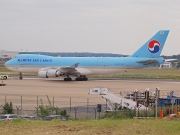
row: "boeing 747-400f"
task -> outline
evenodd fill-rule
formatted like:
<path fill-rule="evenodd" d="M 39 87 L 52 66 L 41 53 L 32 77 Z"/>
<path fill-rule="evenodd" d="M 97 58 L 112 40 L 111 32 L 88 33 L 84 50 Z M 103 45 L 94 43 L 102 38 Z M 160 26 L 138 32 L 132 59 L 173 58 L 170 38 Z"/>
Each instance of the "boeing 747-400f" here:
<path fill-rule="evenodd" d="M 128 57 L 55 57 L 42 55 L 28 54 L 19 54 L 15 57 L 5 63 L 5 66 L 9 69 L 20 73 L 20 79 L 22 79 L 22 73 L 37 73 L 39 77 L 46 78 L 63 76 L 64 77 L 64 81 L 72 81 L 71 76 L 76 76 L 76 81 L 86 81 L 88 80 L 87 75 L 94 75 L 115 74 L 127 70 L 147 67 L 154 66 L 158 66 L 163 63 L 164 63 L 164 58 L 160 57 L 160 55 L 164 46 L 167 37 L 169 32 L 169 30 L 160 30 L 132 55 Z"/>

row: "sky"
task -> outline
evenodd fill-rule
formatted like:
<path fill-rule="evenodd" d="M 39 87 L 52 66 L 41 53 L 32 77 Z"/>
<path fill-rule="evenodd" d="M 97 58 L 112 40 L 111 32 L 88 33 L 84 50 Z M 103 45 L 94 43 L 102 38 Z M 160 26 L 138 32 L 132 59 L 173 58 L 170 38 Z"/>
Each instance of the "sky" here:
<path fill-rule="evenodd" d="M 161 30 L 170 30 L 170 32 L 163 50 L 161 54 L 164 55 L 176 55 L 180 54 L 180 0 L 0 0 L 0 50 L 15 51 L 21 51 L 64 52 L 82 52 L 105 53 L 109 53 L 129 55 L 133 54 L 138 49 L 158 31 Z"/>

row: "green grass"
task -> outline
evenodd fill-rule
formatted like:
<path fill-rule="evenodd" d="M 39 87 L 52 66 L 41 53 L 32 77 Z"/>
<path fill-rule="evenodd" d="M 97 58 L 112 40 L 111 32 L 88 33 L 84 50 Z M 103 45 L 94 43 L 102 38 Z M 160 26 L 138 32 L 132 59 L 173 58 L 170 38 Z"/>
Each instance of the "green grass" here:
<path fill-rule="evenodd" d="M 5 67 L 3 63 L 0 63 L 0 74 L 4 74 L 12 76 L 18 76 L 18 73 L 10 70 Z M 22 75 L 29 76 L 34 76 L 34 74 L 29 74 L 25 73 Z"/>
<path fill-rule="evenodd" d="M 178 79 L 179 81 L 180 77 L 180 69 L 173 69 L 175 68 L 167 69 L 149 68 L 146 68 L 142 69 L 138 69 L 130 71 L 124 72 L 118 74 L 110 75 L 100 75 L 96 76 L 98 75 L 91 76 L 89 77 L 98 78 L 129 78 L 146 79 Z"/>
<path fill-rule="evenodd" d="M 9 122 L 0 122 L 0 134 L 5 135 L 3 134 L 10 135 L 25 135 L 23 134 L 30 135 L 30 134 L 37 135 L 52 134 L 73 135 L 85 135 L 83 134 L 92 135 L 102 135 L 100 134 L 107 135 L 123 135 L 121 134 L 130 135 L 161 135 L 159 134 L 166 135 L 179 135 L 180 133 L 180 128 L 179 119 L 175 120 L 163 119 L 164 120 L 144 119 L 131 119 L 123 120 L 118 119 L 114 120 L 88 120 L 66 121 L 22 121 L 24 120 L 13 122 L 15 121 Z"/>
<path fill-rule="evenodd" d="M 5 65 L 2 63 L 0 63 L 0 73 L 4 72 L 3 73 L 5 72 L 6 74 L 7 72 L 10 73 L 8 72 L 12 73 L 12 71 L 3 66 Z"/>

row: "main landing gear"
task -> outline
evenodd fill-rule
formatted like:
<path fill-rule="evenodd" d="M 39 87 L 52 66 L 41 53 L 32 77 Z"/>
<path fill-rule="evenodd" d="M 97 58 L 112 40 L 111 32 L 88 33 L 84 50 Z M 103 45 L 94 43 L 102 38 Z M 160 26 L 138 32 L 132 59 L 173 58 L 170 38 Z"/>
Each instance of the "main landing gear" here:
<path fill-rule="evenodd" d="M 64 78 L 64 81 L 72 81 L 72 79 L 69 75 L 68 73 L 67 78 Z"/>
<path fill-rule="evenodd" d="M 84 75 L 82 75 L 78 77 L 74 80 L 77 81 L 87 81 L 89 79 Z M 68 76 L 66 77 L 68 78 L 64 78 L 64 81 L 72 81 L 72 78 Z"/>
<path fill-rule="evenodd" d="M 22 73 L 19 73 L 19 79 L 22 80 L 23 78 Z"/>
<path fill-rule="evenodd" d="M 72 78 L 68 77 L 63 79 L 65 80 L 63 81 L 72 81 Z"/>
<path fill-rule="evenodd" d="M 88 79 L 84 74 L 82 77 L 82 75 L 78 77 L 74 80 L 79 81 L 87 81 Z"/>

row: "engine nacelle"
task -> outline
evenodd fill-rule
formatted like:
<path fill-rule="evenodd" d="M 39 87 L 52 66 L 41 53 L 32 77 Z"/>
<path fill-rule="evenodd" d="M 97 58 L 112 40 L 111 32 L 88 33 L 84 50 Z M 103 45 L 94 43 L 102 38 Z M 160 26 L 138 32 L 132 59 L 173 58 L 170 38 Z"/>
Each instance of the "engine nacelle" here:
<path fill-rule="evenodd" d="M 59 71 L 54 69 L 51 69 L 47 71 L 47 77 L 56 77 L 60 76 L 60 72 Z"/>
<path fill-rule="evenodd" d="M 39 71 L 38 74 L 39 77 L 44 78 L 48 78 L 47 73 L 47 71 Z"/>
<path fill-rule="evenodd" d="M 60 72 L 54 69 L 51 69 L 47 71 L 42 70 L 38 72 L 38 76 L 42 78 L 56 77 L 60 76 L 61 75 Z"/>

